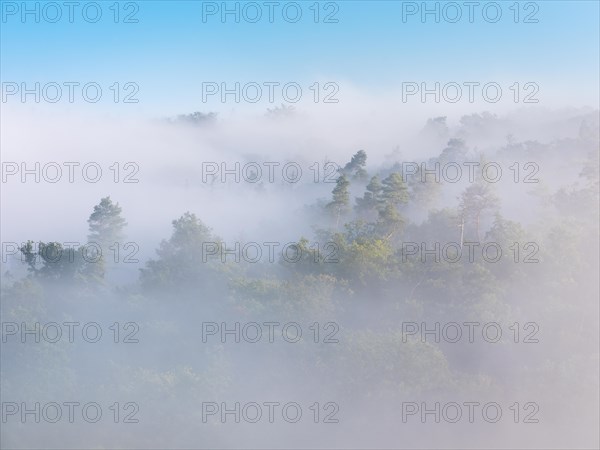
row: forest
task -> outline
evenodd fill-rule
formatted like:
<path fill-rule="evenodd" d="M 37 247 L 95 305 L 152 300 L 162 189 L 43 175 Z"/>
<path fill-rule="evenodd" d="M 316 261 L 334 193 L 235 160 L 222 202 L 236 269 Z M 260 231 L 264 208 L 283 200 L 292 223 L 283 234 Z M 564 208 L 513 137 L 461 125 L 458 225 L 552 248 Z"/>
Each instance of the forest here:
<path fill-rule="evenodd" d="M 294 207 L 295 215 L 271 213 L 264 220 L 286 231 L 269 239 L 242 233 L 246 223 L 234 223 L 240 234 L 218 229 L 222 219 L 211 204 L 192 202 L 176 216 L 165 216 L 160 203 L 178 202 L 177 198 L 143 198 L 139 201 L 158 215 L 170 235 L 140 239 L 128 230 L 140 219 L 127 211 L 133 202 L 110 190 L 90 200 L 88 212 L 80 216 L 85 242 L 70 244 L 61 238 L 20 235 L 20 242 L 2 245 L 2 340 L 3 428 L 33 431 L 11 434 L 10 447 L 34 447 L 42 435 L 47 442 L 75 447 L 82 436 L 90 447 L 134 445 L 138 448 L 199 446 L 209 448 L 264 446 L 265 433 L 271 446 L 383 447 L 397 445 L 418 448 L 449 445 L 471 449 L 488 445 L 492 435 L 497 448 L 528 444 L 555 448 L 593 441 L 598 421 L 598 303 L 599 127 L 597 110 L 559 118 L 574 132 L 556 138 L 519 139 L 510 119 L 483 112 L 464 116 L 453 126 L 443 117 L 432 117 L 417 131 L 430 152 L 420 159 L 398 147 L 382 160 L 382 149 L 348 148 L 345 159 L 320 161 L 318 183 L 304 159 L 302 180 L 292 183 L 276 174 L 274 183 L 253 171 L 272 159 L 239 158 L 250 169 L 237 184 L 216 174 L 216 162 L 203 183 L 203 155 L 174 175 L 181 196 L 198 188 L 237 197 L 240 190 L 253 191 L 259 201 L 275 194 Z M 216 114 L 197 113 L 171 118 L 161 125 L 171 133 L 210 135 L 216 127 L 228 127 Z M 70 422 L 65 405 L 57 424 L 43 416 L 55 417 L 53 403 L 71 399 L 100 403 L 103 417 L 92 429 L 76 407 Z M 41 424 L 15 422 L 26 406 L 41 403 Z M 274 108 L 263 120 L 281 122 L 298 120 L 293 108 Z M 481 407 L 493 403 L 501 418 Z M 490 133 L 502 138 L 483 145 Z"/>

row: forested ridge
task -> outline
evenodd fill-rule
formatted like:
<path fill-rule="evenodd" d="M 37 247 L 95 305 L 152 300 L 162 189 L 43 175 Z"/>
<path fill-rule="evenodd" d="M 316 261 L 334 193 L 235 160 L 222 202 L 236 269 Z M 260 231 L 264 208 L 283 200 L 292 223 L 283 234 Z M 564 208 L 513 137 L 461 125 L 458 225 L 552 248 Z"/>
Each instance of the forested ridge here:
<path fill-rule="evenodd" d="M 87 246 L 67 247 L 61 242 L 42 242 L 26 235 L 2 277 L 2 314 L 4 322 L 98 322 L 109 335 L 93 347 L 77 342 L 19 344 L 19 333 L 3 346 L 2 378 L 5 392 L 38 401 L 73 396 L 125 398 L 138 402 L 145 428 L 155 421 L 169 424 L 173 442 L 190 442 L 190 429 L 204 426 L 201 433 L 211 446 L 228 443 L 217 426 L 203 425 L 199 404 L 204 401 L 291 399 L 337 403 L 341 422 L 338 438 L 353 435 L 352 424 L 363 428 L 373 414 L 380 415 L 381 442 L 386 442 L 390 427 L 402 427 L 397 406 L 403 401 L 464 401 L 476 397 L 505 403 L 536 402 L 546 423 L 555 423 L 556 440 L 564 427 L 581 427 L 599 417 L 588 399 L 597 385 L 598 356 L 593 340 L 597 333 L 598 271 L 598 124 L 591 115 L 581 121 L 577 137 L 546 142 L 520 141 L 509 135 L 504 145 L 483 150 L 471 147 L 468 136 L 450 136 L 444 118 L 431 119 L 424 130 L 448 137 L 437 157 L 415 161 L 394 158 L 378 167 L 369 166 L 369 149 L 352 149 L 346 161 L 338 161 L 333 183 L 319 183 L 322 195 L 298 207 L 313 231 L 298 236 L 294 242 L 265 243 L 222 239 L 205 204 L 172 219 L 172 233 L 161 241 L 152 258 L 139 262 L 135 256 L 136 236 L 128 236 L 128 210 L 111 194 L 89 209 Z M 260 325 L 263 337 L 252 343 L 256 327 L 236 345 L 234 333 L 223 341 L 219 332 L 207 335 L 207 322 L 235 330 L 235 323 Z M 523 200 L 524 219 L 503 210 L 506 185 Z M 437 167 L 463 168 L 463 176 L 456 183 L 421 172 Z M 545 171 L 544 162 L 556 160 L 579 167 L 575 177 Z M 280 339 L 285 323 L 299 323 L 303 338 Z M 489 338 L 482 338 L 482 330 L 490 323 L 499 325 L 503 335 L 497 340 Z M 482 167 L 502 166 L 502 182 L 492 182 Z M 107 331 L 114 322 L 121 333 L 116 345 L 114 330 Z M 272 343 L 265 322 L 275 322 Z M 456 323 L 463 335 L 454 343 L 457 327 L 445 328 Z M 199 126 L 192 119 L 176 126 Z M 122 343 L 127 334 L 139 342 Z M 416 427 L 404 432 L 409 441 Z M 560 417 L 551 414 L 559 402 Z M 35 359 L 18 357 L 24 351 Z M 118 439 L 127 442 L 127 431 Z M 56 426 L 47 433 L 61 433 Z M 255 258 L 257 246 L 263 255 Z"/>

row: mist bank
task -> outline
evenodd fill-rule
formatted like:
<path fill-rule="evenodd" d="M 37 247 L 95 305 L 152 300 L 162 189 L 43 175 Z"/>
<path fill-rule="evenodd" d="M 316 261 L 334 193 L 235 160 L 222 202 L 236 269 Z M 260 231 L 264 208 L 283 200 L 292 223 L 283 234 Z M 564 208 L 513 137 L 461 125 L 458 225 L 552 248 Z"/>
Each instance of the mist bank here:
<path fill-rule="evenodd" d="M 553 448 L 597 446 L 598 400 L 598 111 L 527 111 L 498 115 L 482 112 L 457 117 L 431 116 L 400 126 L 390 118 L 381 122 L 365 119 L 361 126 L 327 125 L 300 112 L 239 119 L 195 115 L 146 122 L 2 116 L 2 257 L 2 445 L 10 447 L 197 448 L 324 448 L 372 447 L 387 448 Z"/>

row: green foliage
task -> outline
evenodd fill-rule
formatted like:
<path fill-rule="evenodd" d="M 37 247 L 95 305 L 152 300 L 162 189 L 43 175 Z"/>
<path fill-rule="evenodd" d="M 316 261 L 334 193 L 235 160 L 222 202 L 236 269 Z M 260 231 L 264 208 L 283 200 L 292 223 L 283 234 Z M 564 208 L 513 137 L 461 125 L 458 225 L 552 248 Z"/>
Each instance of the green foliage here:
<path fill-rule="evenodd" d="M 48 281 L 76 282 L 93 281 L 99 281 L 103 272 L 103 267 L 102 263 L 97 256 L 85 254 L 86 249 L 82 246 L 78 248 L 66 247 L 57 242 L 53 242 L 45 243 L 40 241 L 36 245 L 33 241 L 29 240 L 19 249 L 23 255 L 24 263 L 27 264 L 29 273 L 34 277 Z"/>
<path fill-rule="evenodd" d="M 404 181 L 399 173 L 394 172 L 384 179 L 382 183 L 383 188 L 381 196 L 382 200 L 379 210 L 379 221 L 378 225 L 381 234 L 386 236 L 389 240 L 393 235 L 400 230 L 405 222 L 404 218 L 400 214 L 398 208 L 407 203 L 409 199 L 408 194 L 408 190 Z"/>
<path fill-rule="evenodd" d="M 300 274 L 288 280 L 258 279 L 239 278 L 231 282 L 230 289 L 230 297 L 237 313 L 248 319 L 270 315 L 282 320 L 318 320 L 322 318 L 330 318 L 337 306 L 335 298 L 336 292 L 345 290 L 345 284 L 332 276 L 323 274 L 315 275 L 307 275 Z"/>
<path fill-rule="evenodd" d="M 170 239 L 162 241 L 156 252 L 158 259 L 148 261 L 145 268 L 141 270 L 141 284 L 147 290 L 157 289 L 161 290 L 170 289 L 176 292 L 181 292 L 193 286 L 204 288 L 214 287 L 224 274 L 226 266 L 221 259 L 223 246 L 220 238 L 212 234 L 211 230 L 192 213 L 186 212 L 179 219 L 172 221 L 173 231 Z"/>
<path fill-rule="evenodd" d="M 383 204 L 388 205 L 398 206 L 407 203 L 409 198 L 407 188 L 402 176 L 395 171 L 382 181 L 383 188 L 382 195 Z"/>
<path fill-rule="evenodd" d="M 336 185 L 332 192 L 332 201 L 326 206 L 336 221 L 336 228 L 339 224 L 340 218 L 349 211 L 349 206 L 350 196 L 348 188 L 350 183 L 345 175 L 341 175 L 336 181 Z"/>
<path fill-rule="evenodd" d="M 380 237 L 374 231 L 373 224 L 358 221 L 345 224 L 345 233 L 325 233 L 321 238 L 324 242 L 328 242 L 330 246 L 334 251 L 330 256 L 331 262 L 319 265 L 326 273 L 334 275 L 339 279 L 347 280 L 353 288 L 364 288 L 370 284 L 387 279 L 390 273 L 390 264 L 394 251 L 389 241 Z"/>
<path fill-rule="evenodd" d="M 30 276 L 2 285 L 2 313 L 5 320 L 29 322 L 46 318 L 50 309 L 64 307 L 63 296 L 86 301 L 86 312 L 113 311 L 118 301 L 130 306 L 141 319 L 146 339 L 155 338 L 144 368 L 113 363 L 104 389 L 116 389 L 124 394 L 149 392 L 155 402 L 174 401 L 180 395 L 191 407 L 207 395 L 230 395 L 236 387 L 260 382 L 269 393 L 290 381 L 302 386 L 309 375 L 318 375 L 322 387 L 342 397 L 351 395 L 359 401 L 386 398 L 399 399 L 452 389 L 502 394 L 515 375 L 532 374 L 554 380 L 529 386 L 542 396 L 568 385 L 579 398 L 586 392 L 577 385 L 581 378 L 588 388 L 597 378 L 589 362 L 597 362 L 597 352 L 586 349 L 597 335 L 597 319 L 588 313 L 597 309 L 597 250 L 598 170 L 597 151 L 585 159 L 595 130 L 583 127 L 576 143 L 582 174 L 575 183 L 548 192 L 548 205 L 531 211 L 535 223 L 520 224 L 508 209 L 503 217 L 493 186 L 478 174 L 474 183 L 446 192 L 444 209 L 430 209 L 442 189 L 451 189 L 447 184 L 421 182 L 419 172 L 407 185 L 398 170 L 399 162 L 373 176 L 350 214 L 350 180 L 363 180 L 366 152 L 357 152 L 339 175 L 328 208 L 337 226 L 316 231 L 314 241 L 302 236 L 278 264 L 224 264 L 222 257 L 225 245 L 196 215 L 187 212 L 173 222 L 172 235 L 160 243 L 155 255 L 141 271 L 139 282 L 110 297 L 93 283 L 104 274 L 103 262 L 91 264 L 84 260 L 81 249 L 68 249 L 55 242 L 28 242 L 20 248 Z M 510 377 L 496 370 L 511 342 L 494 345 L 444 345 L 401 335 L 401 322 L 499 322 L 504 330 L 510 323 L 538 321 L 557 333 L 551 346 L 541 346 L 520 360 L 511 356 Z M 199 351 L 198 320 L 216 321 L 232 317 L 241 322 L 296 321 L 305 325 L 333 321 L 340 323 L 340 345 L 307 343 L 263 346 L 260 359 L 244 345 L 227 347 L 218 342 Z M 42 377 L 50 381 L 43 388 L 54 394 L 61 379 L 73 384 L 62 349 L 39 347 L 33 355 L 39 363 L 34 370 L 18 362 L 16 347 L 8 349 L 8 363 L 1 368 L 4 388 L 14 390 L 20 386 L 16 374 L 23 371 L 26 384 Z M 110 246 L 121 237 L 125 223 L 120 206 L 105 197 L 90 216 L 90 240 Z M 460 260 L 454 262 L 409 254 L 402 245 L 414 242 L 430 250 L 450 242 L 464 252 Z M 467 152 L 465 141 L 453 138 L 435 162 L 460 162 Z M 487 243 L 497 243 L 506 254 L 494 264 L 481 259 L 481 248 Z M 544 152 L 548 147 L 539 143 L 518 143 L 512 140 L 505 151 Z M 522 264 L 526 242 L 539 244 L 539 264 Z M 486 115 L 464 119 L 469 132 L 488 125 Z M 477 244 L 475 261 L 468 261 L 466 243 Z M 172 350 L 173 341 L 187 359 L 183 365 Z M 521 252 L 519 263 L 512 260 L 515 242 Z M 173 299 L 190 300 L 184 307 L 172 307 Z M 436 120 L 430 125 L 444 131 L 446 121 Z M 263 370 L 272 362 L 282 363 L 274 370 Z M 96 301 L 97 310 L 89 309 L 90 299 Z M 577 364 L 578 371 L 569 369 L 569 364 Z M 323 216 L 321 204 L 314 209 Z M 561 320 L 574 326 L 561 327 Z"/>
<path fill-rule="evenodd" d="M 589 153 L 579 175 L 579 181 L 568 187 L 563 187 L 556 192 L 552 197 L 551 201 L 559 210 L 564 215 L 573 216 L 593 223 L 597 222 L 600 205 L 600 176 L 599 171 L 600 167 L 598 150 L 594 150 Z"/>
<path fill-rule="evenodd" d="M 346 164 L 342 170 L 342 174 L 351 175 L 353 180 L 359 180 L 361 181 L 366 180 L 368 175 L 365 169 L 367 157 L 367 153 L 363 150 L 359 150 L 356 154 L 353 155 L 350 162 Z"/>
<path fill-rule="evenodd" d="M 443 165 L 449 163 L 461 163 L 466 160 L 467 148 L 464 140 L 459 138 L 453 138 L 448 141 L 447 146 L 438 157 L 438 162 Z"/>
<path fill-rule="evenodd" d="M 370 183 L 366 186 L 366 190 L 362 198 L 356 198 L 356 203 L 355 210 L 361 215 L 369 217 L 378 212 L 383 202 L 382 194 L 383 192 L 383 186 L 378 176 L 376 175 L 371 178 Z"/>
<path fill-rule="evenodd" d="M 470 184 L 463 192 L 460 198 L 459 209 L 461 217 L 464 221 L 464 226 L 473 226 L 475 235 L 472 238 L 479 242 L 480 240 L 480 228 L 482 215 L 487 212 L 497 213 L 499 205 L 499 200 L 493 191 L 493 186 L 488 182 L 484 181 L 481 177 L 477 177 L 474 183 Z"/>
<path fill-rule="evenodd" d="M 442 352 L 429 343 L 424 343 L 411 336 L 404 336 L 400 330 L 391 330 L 380 333 L 367 330 L 344 334 L 348 337 L 336 365 L 338 374 L 342 374 L 338 381 L 346 394 L 352 394 L 360 392 L 363 398 L 389 398 L 389 396 L 400 398 L 412 395 L 417 395 L 451 386 L 453 378 L 447 362 Z"/>
<path fill-rule="evenodd" d="M 120 242 L 123 238 L 123 230 L 127 223 L 121 215 L 122 209 L 118 203 L 113 203 L 109 196 L 101 199 L 100 203 L 94 207 L 94 209 L 88 220 L 89 228 L 89 233 L 88 238 L 89 242 L 97 243 L 101 247 L 103 254 L 107 252 L 110 246 L 116 242 Z"/>
<path fill-rule="evenodd" d="M 442 192 L 442 183 L 436 181 L 434 176 L 429 174 L 423 173 L 423 169 L 420 165 L 415 174 L 409 177 L 408 184 L 410 194 L 410 198 L 414 205 L 423 210 L 428 210 L 437 204 Z"/>

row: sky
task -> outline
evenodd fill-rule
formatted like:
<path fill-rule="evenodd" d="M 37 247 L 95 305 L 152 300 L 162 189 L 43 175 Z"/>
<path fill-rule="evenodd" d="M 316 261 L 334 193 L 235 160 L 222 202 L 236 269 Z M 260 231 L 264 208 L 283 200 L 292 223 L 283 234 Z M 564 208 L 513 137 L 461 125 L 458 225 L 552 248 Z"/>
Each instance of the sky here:
<path fill-rule="evenodd" d="M 506 94 L 515 83 L 535 83 L 539 86 L 538 99 L 554 106 L 597 106 L 599 67 L 599 1 L 475 2 L 470 12 L 469 2 L 340 1 L 336 2 L 246 2 L 152 1 L 130 2 L 75 2 L 71 24 L 69 7 L 62 2 L 2 2 L 0 74 L 5 94 L 8 82 L 27 85 L 70 82 L 99 83 L 103 94 L 95 110 L 153 117 L 198 111 L 226 111 L 237 107 L 232 94 L 224 103 L 218 93 L 203 100 L 203 83 L 225 83 L 228 88 L 249 83 L 299 83 L 304 98 L 314 98 L 316 81 L 322 90 L 325 83 L 335 83 L 339 88 L 335 96 L 341 103 L 365 97 L 373 99 L 401 99 L 402 82 L 429 83 L 498 82 Z M 257 103 L 263 108 L 286 102 L 281 90 L 276 86 L 272 104 L 264 88 Z M 63 97 L 56 108 L 72 108 L 78 101 L 86 106 L 76 87 L 74 105 L 66 103 L 68 89 L 63 86 Z M 2 98 L 4 107 L 19 103 L 19 94 Z M 439 23 L 434 13 L 421 17 L 422 9 L 439 10 Z M 239 14 L 221 15 L 223 9 L 237 10 Z M 122 103 L 127 94 L 138 103 Z M 260 20 L 249 23 L 260 9 Z M 24 7 L 37 13 L 22 15 Z M 300 19 L 293 23 L 297 11 L 301 11 Z M 114 95 L 117 90 L 121 95 L 115 104 Z M 451 24 L 459 10 L 461 17 Z M 498 9 L 502 16 L 494 22 Z M 60 18 L 50 24 L 60 10 Z M 246 101 L 248 109 L 257 105 Z M 101 17 L 92 24 L 99 10 Z"/>

